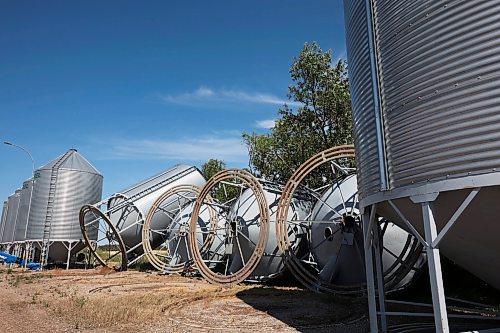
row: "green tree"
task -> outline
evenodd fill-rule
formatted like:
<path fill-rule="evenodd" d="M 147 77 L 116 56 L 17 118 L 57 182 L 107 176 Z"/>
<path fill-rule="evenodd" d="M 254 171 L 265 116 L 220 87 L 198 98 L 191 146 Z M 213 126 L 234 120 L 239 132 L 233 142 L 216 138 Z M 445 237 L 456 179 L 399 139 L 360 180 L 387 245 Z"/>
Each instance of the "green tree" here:
<path fill-rule="evenodd" d="M 249 150 L 249 166 L 253 173 L 261 177 L 284 182 L 290 177 L 294 170 L 314 154 L 331 147 L 339 145 L 352 143 L 352 118 L 351 113 L 349 87 L 346 62 L 342 59 L 333 64 L 331 50 L 323 52 L 316 42 L 305 44 L 298 57 L 294 58 L 294 61 L 289 71 L 293 83 L 289 87 L 288 98 L 299 106 L 294 109 L 286 104 L 278 110 L 278 117 L 269 134 L 243 133 L 243 139 Z"/>
<path fill-rule="evenodd" d="M 202 165 L 201 170 L 201 171 L 203 175 L 207 181 L 209 179 L 218 172 L 224 170 L 226 166 L 224 162 L 222 160 L 214 159 L 209 159 L 207 162 Z"/>
<path fill-rule="evenodd" d="M 218 182 L 215 186 L 210 193 L 212 197 L 216 199 L 220 203 L 230 203 L 237 199 L 239 196 L 240 191 L 239 187 L 232 186 L 228 184 Z M 221 160 L 211 159 L 204 163 L 201 168 L 201 171 L 206 180 L 208 180 L 213 177 L 217 173 L 225 169 L 227 164 Z"/>

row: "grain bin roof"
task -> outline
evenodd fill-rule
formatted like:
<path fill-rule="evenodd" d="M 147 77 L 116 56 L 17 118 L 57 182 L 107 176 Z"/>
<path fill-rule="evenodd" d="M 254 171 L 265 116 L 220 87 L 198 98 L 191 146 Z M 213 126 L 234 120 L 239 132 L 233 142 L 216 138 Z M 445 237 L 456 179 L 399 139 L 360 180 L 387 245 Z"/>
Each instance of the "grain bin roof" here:
<path fill-rule="evenodd" d="M 78 153 L 76 149 L 69 149 L 69 155 L 63 162 L 60 166 L 60 169 L 80 171 L 85 172 L 92 173 L 101 175 L 100 173 L 95 167 L 91 165 L 89 161 L 82 156 L 82 155 Z M 40 170 L 51 170 L 56 163 L 64 156 L 64 154 L 59 156 L 50 162 L 38 169 Z"/>

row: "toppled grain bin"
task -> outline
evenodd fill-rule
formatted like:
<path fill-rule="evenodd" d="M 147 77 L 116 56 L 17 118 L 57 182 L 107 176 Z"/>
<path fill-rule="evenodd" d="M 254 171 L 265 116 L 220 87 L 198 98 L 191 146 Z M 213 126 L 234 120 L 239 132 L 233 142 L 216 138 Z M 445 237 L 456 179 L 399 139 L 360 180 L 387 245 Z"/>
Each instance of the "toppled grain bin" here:
<path fill-rule="evenodd" d="M 201 186 L 206 182 L 201 173 L 196 167 L 185 165 L 178 165 L 174 167 L 115 194 L 108 198 L 94 205 L 84 205 L 80 212 L 80 223 L 81 233 L 85 239 L 87 244 L 101 265 L 123 270 L 137 261 L 144 255 L 142 243 L 142 227 L 146 215 L 157 198 L 166 190 L 178 185 L 190 185 Z M 164 215 L 159 215 L 152 220 L 153 228 L 166 228 L 174 216 Z M 162 242 L 160 235 L 149 239 L 153 249 Z M 90 235 L 99 235 L 92 239 Z"/>

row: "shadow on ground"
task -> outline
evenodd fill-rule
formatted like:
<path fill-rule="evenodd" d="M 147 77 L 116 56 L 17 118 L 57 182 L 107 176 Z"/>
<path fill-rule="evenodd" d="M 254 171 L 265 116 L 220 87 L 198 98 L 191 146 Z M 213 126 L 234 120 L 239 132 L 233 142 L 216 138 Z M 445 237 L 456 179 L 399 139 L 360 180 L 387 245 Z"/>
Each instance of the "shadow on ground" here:
<path fill-rule="evenodd" d="M 366 332 L 368 327 L 367 310 L 367 306 L 365 300 L 361 298 L 349 297 L 342 297 L 330 295 L 317 294 L 310 291 L 293 288 L 282 288 L 257 286 L 254 288 L 240 292 L 235 295 L 247 304 L 258 310 L 265 312 L 289 326 L 301 332 Z"/>
<path fill-rule="evenodd" d="M 306 290 L 299 289 L 294 281 L 285 280 L 266 287 L 259 286 L 237 293 L 236 296 L 247 304 L 258 310 L 266 313 L 298 331 L 305 332 L 369 332 L 368 309 L 365 297 L 343 297 L 331 295 L 319 294 Z M 500 320 L 491 320 L 491 316 L 500 316 L 500 291 L 496 290 L 443 257 L 443 272 L 446 292 L 450 315 L 482 315 L 483 319 L 465 319 L 449 318 L 450 326 L 452 332 L 468 331 L 472 329 L 489 329 L 500 327 Z M 416 306 L 388 303 L 387 310 L 396 312 L 427 313 L 432 314 L 432 304 L 430 287 L 428 281 L 428 272 L 424 272 L 417 282 L 407 290 L 390 295 L 389 299 L 404 301 L 410 301 L 428 304 L 427 306 Z M 407 317 L 397 316 L 388 318 L 391 331 L 396 332 L 435 332 L 433 317 Z M 466 302 L 480 303 L 484 305 L 475 304 Z"/>

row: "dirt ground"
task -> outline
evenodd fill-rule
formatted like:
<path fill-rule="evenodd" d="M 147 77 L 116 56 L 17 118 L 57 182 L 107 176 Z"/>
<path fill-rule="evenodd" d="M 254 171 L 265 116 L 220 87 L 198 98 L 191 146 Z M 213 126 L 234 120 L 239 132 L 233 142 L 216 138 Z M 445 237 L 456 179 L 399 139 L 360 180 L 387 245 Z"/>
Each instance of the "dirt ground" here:
<path fill-rule="evenodd" d="M 295 286 L 267 286 L 255 284 L 245 284 L 224 288 L 206 283 L 200 278 L 162 275 L 135 271 L 117 272 L 102 269 L 84 270 L 52 270 L 41 272 L 23 272 L 0 265 L 0 333 L 58 333 L 63 332 L 110 333 L 220 332 L 368 332 L 367 304 L 364 298 L 344 297 L 317 294 Z M 390 317 L 390 332 L 434 332 L 433 318 Z M 498 320 L 452 320 L 452 332 L 468 331 L 472 329 L 497 327 Z M 390 303 L 388 311 L 416 311 L 420 309 Z M 500 316 L 500 305 L 491 308 L 489 312 L 484 313 L 484 318 Z M 483 311 L 455 308 L 454 314 L 479 314 Z M 413 293 L 425 293 L 425 288 L 417 287 Z M 412 298 L 416 295 L 406 294 L 402 299 Z M 492 304 L 496 304 L 499 298 L 495 297 Z"/>
<path fill-rule="evenodd" d="M 362 299 L 349 299 L 320 295 L 295 287 L 283 287 L 249 284 L 223 288 L 209 284 L 197 278 L 189 278 L 131 271 L 118 273 L 100 270 L 52 270 L 41 273 L 12 271 L 0 267 L 0 299 L 3 305 L 0 311 L 0 332 L 30 332 L 48 333 L 71 332 L 184 332 L 188 331 L 205 332 L 366 332 L 368 328 L 367 307 Z"/>

